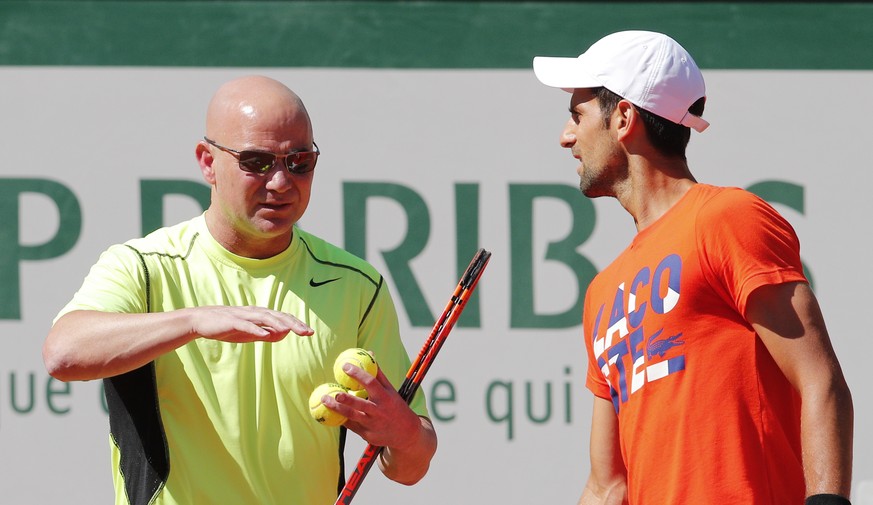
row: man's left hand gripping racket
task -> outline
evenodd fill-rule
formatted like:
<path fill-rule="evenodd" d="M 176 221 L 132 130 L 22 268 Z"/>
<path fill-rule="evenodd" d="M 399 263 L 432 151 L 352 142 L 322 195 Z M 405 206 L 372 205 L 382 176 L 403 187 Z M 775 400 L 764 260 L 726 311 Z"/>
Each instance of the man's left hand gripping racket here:
<path fill-rule="evenodd" d="M 484 249 L 479 249 L 463 275 L 442 314 L 435 323 L 431 332 L 410 368 L 398 392 L 407 404 L 411 402 L 429 368 L 461 313 L 477 284 L 492 254 Z M 361 483 L 383 449 L 383 447 L 368 444 L 359 461 L 336 500 L 335 505 L 349 505 L 357 492 Z"/>

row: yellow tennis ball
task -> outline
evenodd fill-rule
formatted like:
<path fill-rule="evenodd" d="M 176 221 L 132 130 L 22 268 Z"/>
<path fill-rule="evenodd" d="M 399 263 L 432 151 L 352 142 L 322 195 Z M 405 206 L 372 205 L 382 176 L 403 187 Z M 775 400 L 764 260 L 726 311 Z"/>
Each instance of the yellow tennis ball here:
<path fill-rule="evenodd" d="M 363 389 L 363 386 L 356 380 L 348 375 L 342 368 L 346 363 L 350 363 L 364 370 L 371 375 L 375 376 L 378 372 L 378 366 L 372 355 L 364 349 L 358 348 L 351 348 L 341 353 L 336 360 L 334 366 L 334 375 L 337 382 L 352 391 L 358 391 Z"/>
<path fill-rule="evenodd" d="M 313 418 L 320 423 L 327 426 L 338 426 L 344 423 L 348 418 L 326 407 L 322 402 L 322 398 L 326 395 L 334 397 L 341 392 L 347 392 L 347 389 L 341 385 L 336 383 L 325 383 L 315 388 L 309 399 L 309 403 L 310 413 Z"/>

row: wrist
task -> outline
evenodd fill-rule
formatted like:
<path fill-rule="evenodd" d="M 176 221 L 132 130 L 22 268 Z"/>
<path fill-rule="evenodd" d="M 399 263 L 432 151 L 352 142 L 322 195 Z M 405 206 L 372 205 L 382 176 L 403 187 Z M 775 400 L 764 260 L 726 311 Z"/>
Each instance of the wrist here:
<path fill-rule="evenodd" d="M 816 494 L 806 498 L 805 505 L 851 505 L 851 502 L 846 498 L 842 496 L 834 494 Z"/>

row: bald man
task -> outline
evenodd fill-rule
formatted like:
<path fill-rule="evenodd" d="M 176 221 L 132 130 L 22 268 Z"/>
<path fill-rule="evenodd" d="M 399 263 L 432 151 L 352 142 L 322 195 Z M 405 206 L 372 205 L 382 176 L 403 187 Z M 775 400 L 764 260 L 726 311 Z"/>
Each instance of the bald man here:
<path fill-rule="evenodd" d="M 395 309 L 383 277 L 369 264 L 295 226 L 307 208 L 318 154 L 308 113 L 299 97 L 280 82 L 261 76 L 248 76 L 222 85 L 208 105 L 205 137 L 194 149 L 204 179 L 211 187 L 211 204 L 202 216 L 108 248 L 92 268 L 80 289 L 58 315 L 44 343 L 43 356 L 49 374 L 62 381 L 103 379 L 109 411 L 112 464 L 117 504 L 332 504 L 343 484 L 342 454 L 346 428 L 356 432 L 369 443 L 385 447 L 378 465 L 388 478 L 407 485 L 422 479 L 436 448 L 436 436 L 420 393 L 408 406 L 394 389 L 411 363 L 401 341 Z M 349 419 L 341 429 L 321 426 L 309 416 L 308 396 L 316 386 L 333 380 L 332 364 L 343 349 L 360 346 L 375 353 L 381 368 L 376 378 L 353 366 L 347 372 L 365 386 L 369 400 L 342 393 L 325 404 Z"/>

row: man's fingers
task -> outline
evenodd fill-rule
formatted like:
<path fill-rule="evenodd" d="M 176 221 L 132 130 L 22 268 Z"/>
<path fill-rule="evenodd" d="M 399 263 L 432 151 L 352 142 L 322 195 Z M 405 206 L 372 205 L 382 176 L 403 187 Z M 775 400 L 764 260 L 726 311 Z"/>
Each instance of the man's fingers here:
<path fill-rule="evenodd" d="M 304 323 L 294 316 L 290 316 L 292 320 L 292 326 L 291 330 L 299 336 L 310 336 L 314 334 L 314 329 Z"/>
<path fill-rule="evenodd" d="M 290 332 L 294 332 L 297 336 L 309 336 L 314 334 L 314 330 L 306 324 L 294 316 L 286 313 L 259 307 L 242 307 L 245 312 L 244 318 L 270 333 L 272 338 L 276 338 L 281 339 Z"/>
<path fill-rule="evenodd" d="M 334 396 L 326 395 L 322 398 L 322 403 L 330 409 L 335 411 L 353 421 L 361 421 L 364 416 L 371 412 L 374 406 L 372 402 L 370 401 L 345 392 L 340 392 Z"/>
<path fill-rule="evenodd" d="M 379 403 L 385 396 L 385 390 L 393 391 L 393 387 L 380 368 L 378 369 L 375 377 L 359 367 L 350 363 L 346 363 L 343 367 L 344 372 L 361 384 L 366 391 L 368 395 L 375 403 Z"/>
<path fill-rule="evenodd" d="M 379 368 L 376 378 L 382 386 L 388 389 L 394 389 L 393 385 L 384 373 Z"/>
<path fill-rule="evenodd" d="M 314 334 L 314 330 L 297 318 L 289 314 L 261 307 L 251 306 L 243 307 L 203 307 L 191 310 L 197 311 L 197 321 L 194 325 L 195 332 L 203 337 L 230 342 L 240 343 L 256 341 L 275 342 L 284 339 L 291 331 L 299 336 L 308 336 Z"/>
<path fill-rule="evenodd" d="M 308 336 L 314 333 L 313 329 L 294 316 L 289 314 L 273 310 L 256 308 L 258 310 L 252 316 L 254 322 L 263 327 L 279 332 L 283 332 L 287 333 L 291 331 L 300 336 Z"/>

